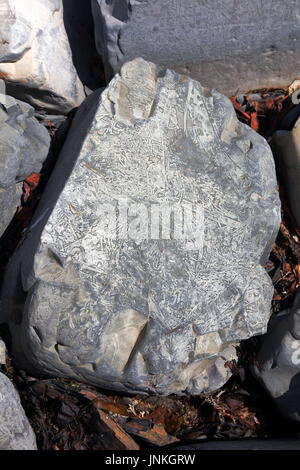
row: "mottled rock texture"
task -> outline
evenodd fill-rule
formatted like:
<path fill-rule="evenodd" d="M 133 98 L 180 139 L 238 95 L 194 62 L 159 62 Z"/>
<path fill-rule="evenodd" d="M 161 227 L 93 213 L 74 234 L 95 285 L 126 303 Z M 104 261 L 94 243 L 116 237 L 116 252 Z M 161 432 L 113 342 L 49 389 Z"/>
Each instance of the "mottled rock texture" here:
<path fill-rule="evenodd" d="M 300 57 L 298 43 L 300 35 L 300 6 L 297 0 L 286 1 L 278 0 L 254 0 L 250 3 L 246 0 L 208 0 L 92 0 L 95 19 L 97 46 L 106 67 L 107 77 L 119 71 L 122 64 L 137 57 L 143 58 L 175 69 L 197 79 L 205 86 L 213 87 L 227 95 L 251 89 L 269 86 L 274 87 L 288 85 L 294 78 L 299 76 Z"/>
<path fill-rule="evenodd" d="M 188 392 L 194 394 L 217 389 L 229 378 L 230 372 L 225 363 L 236 357 L 234 344 L 242 339 L 265 332 L 270 313 L 270 304 L 273 293 L 271 282 L 261 265 L 266 259 L 279 227 L 280 211 L 272 154 L 266 140 L 238 121 L 230 101 L 218 92 L 205 89 L 198 82 L 140 59 L 126 64 L 104 92 L 91 94 L 79 109 L 55 169 L 28 233 L 12 260 L 6 275 L 2 295 L 2 321 L 8 321 L 11 330 L 14 356 L 20 367 L 37 374 L 48 374 L 82 380 L 106 388 L 129 392 L 150 392 L 164 394 Z M 181 238 L 174 231 L 179 224 L 175 211 L 192 207 L 199 216 Z M 151 232 L 158 220 L 151 211 L 154 207 L 163 207 L 159 234 Z M 171 226 L 169 239 L 161 227 L 164 222 Z M 118 218 L 116 237 L 110 217 Z M 174 219 L 167 214 L 170 207 L 174 207 Z M 151 230 L 144 222 L 150 214 Z M 108 216 L 105 212 L 108 204 L 111 210 Z"/>
<path fill-rule="evenodd" d="M 22 191 L 20 182 L 32 173 L 40 171 L 47 156 L 50 145 L 50 138 L 47 130 L 34 118 L 34 110 L 29 104 L 16 100 L 12 97 L 0 94 L 0 236 L 2 235 L 11 220 L 20 201 Z"/>
<path fill-rule="evenodd" d="M 267 334 L 261 338 L 256 364 L 251 368 L 254 374 L 273 397 L 276 404 L 283 415 L 294 420 L 300 421 L 300 403 L 299 399 L 300 395 L 300 291 L 298 291 L 292 307 L 277 314 L 272 317 L 269 324 Z"/>
<path fill-rule="evenodd" d="M 36 438 L 22 407 L 18 394 L 13 385 L 7 377 L 0 373 L 0 450 L 36 450 Z"/>
<path fill-rule="evenodd" d="M 298 119 L 292 131 L 277 131 L 272 138 L 271 143 L 277 165 L 277 170 L 279 174 L 280 178 L 283 183 L 290 207 L 299 228 L 300 226 L 300 146 L 300 119 Z"/>
<path fill-rule="evenodd" d="M 85 96 L 83 86 L 78 77 L 72 61 L 72 54 L 64 26 L 62 0 L 30 0 L 30 2 L 22 0 L 0 0 L 0 77 L 6 80 L 8 93 L 37 107 L 41 107 L 49 113 L 56 114 L 65 114 L 82 102 Z"/>

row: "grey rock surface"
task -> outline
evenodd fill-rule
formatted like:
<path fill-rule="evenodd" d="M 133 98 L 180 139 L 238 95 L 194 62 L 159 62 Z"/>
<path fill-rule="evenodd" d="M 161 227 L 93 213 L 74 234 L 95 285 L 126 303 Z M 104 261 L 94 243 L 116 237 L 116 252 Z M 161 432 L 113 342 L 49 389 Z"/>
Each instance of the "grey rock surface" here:
<path fill-rule="evenodd" d="M 65 114 L 82 102 L 85 96 L 84 90 L 72 61 L 72 55 L 63 20 L 63 7 L 62 0 L 30 0 L 30 8 L 28 2 L 21 0 L 0 0 L 0 77 L 6 81 L 8 94 L 30 103 L 36 107 L 40 107 L 53 114 Z"/>
<path fill-rule="evenodd" d="M 300 57 L 298 43 L 300 32 L 299 14 L 300 6 L 298 1 L 266 0 L 240 1 L 200 0 L 92 0 L 95 20 L 97 47 L 105 65 L 108 78 L 118 71 L 124 62 L 140 57 L 173 68 L 198 80 L 205 86 L 213 87 L 227 95 L 259 88 L 289 85 L 299 74 Z"/>
<path fill-rule="evenodd" d="M 36 439 L 33 431 L 22 407 L 18 393 L 11 382 L 4 374 L 0 373 L 0 450 L 36 450 Z"/>
<path fill-rule="evenodd" d="M 271 143 L 275 158 L 279 175 L 284 185 L 290 208 L 293 214 L 298 227 L 300 227 L 300 187 L 299 183 L 300 179 L 300 117 L 296 123 L 292 131 L 277 131 L 272 138 Z"/>
<path fill-rule="evenodd" d="M 35 374 L 69 377 L 113 390 L 164 394 L 199 393 L 217 389 L 230 377 L 230 371 L 225 363 L 235 358 L 235 344 L 242 339 L 265 332 L 269 316 L 273 287 L 263 267 L 279 227 L 280 211 L 272 153 L 266 141 L 248 127 L 238 122 L 230 101 L 218 92 L 205 89 L 198 82 L 140 59 L 126 64 L 102 94 L 98 91 L 89 96 L 80 107 L 28 233 L 12 259 L 4 281 L 0 322 L 8 322 L 12 334 L 13 354 L 20 367 Z M 156 217 L 154 209 L 159 209 L 162 218 Z M 184 213 L 184 225 L 178 216 Z"/>
<path fill-rule="evenodd" d="M 269 324 L 267 334 L 262 337 L 260 341 L 260 345 L 255 364 L 252 369 L 253 373 L 271 395 L 282 414 L 287 417 L 294 420 L 300 421 L 300 313 L 300 291 L 298 291 L 292 307 L 277 314 L 272 317 Z"/>
<path fill-rule="evenodd" d="M 34 110 L 29 104 L 16 100 L 12 97 L 0 94 L 0 206 L 1 210 L 0 225 L 0 236 L 2 235 L 12 218 L 18 205 L 22 194 L 21 187 L 17 184 L 34 172 L 39 172 L 47 156 L 50 145 L 50 138 L 47 130 L 34 118 Z"/>

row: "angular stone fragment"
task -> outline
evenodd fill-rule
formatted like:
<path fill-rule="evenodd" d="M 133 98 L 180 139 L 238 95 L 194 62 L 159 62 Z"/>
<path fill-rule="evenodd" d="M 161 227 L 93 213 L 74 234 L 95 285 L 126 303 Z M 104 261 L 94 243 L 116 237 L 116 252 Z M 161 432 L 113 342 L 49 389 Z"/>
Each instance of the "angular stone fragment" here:
<path fill-rule="evenodd" d="M 271 395 L 282 414 L 291 419 L 300 421 L 300 313 L 300 291 L 296 296 L 292 307 L 277 314 L 272 317 L 269 324 L 267 334 L 261 338 L 260 345 L 255 364 L 252 368 L 254 374 Z"/>
<path fill-rule="evenodd" d="M 13 385 L 7 377 L 0 373 L 0 450 L 36 450 L 36 439 L 33 431 L 21 405 L 19 396 Z"/>
<path fill-rule="evenodd" d="M 50 138 L 47 130 L 34 118 L 34 109 L 29 105 L 6 95 L 0 94 L 0 206 L 1 210 L 0 217 L 0 236 L 2 235 L 12 218 L 20 201 L 22 193 L 21 189 L 18 184 L 32 173 L 40 171 L 49 151 L 50 143 Z"/>
<path fill-rule="evenodd" d="M 138 57 L 169 67 L 186 74 L 198 80 L 205 86 L 213 87 L 229 96 L 255 88 L 288 86 L 293 79 L 299 76 L 299 50 L 298 43 L 300 32 L 299 20 L 300 6 L 297 1 L 284 2 L 284 8 L 281 0 L 254 1 L 241 0 L 237 1 L 201 0 L 92 0 L 95 20 L 96 38 L 98 50 L 106 67 L 106 73 L 109 78 L 120 69 L 123 63 Z"/>
<path fill-rule="evenodd" d="M 300 119 L 298 119 L 292 131 L 277 131 L 274 135 L 271 141 L 271 144 L 277 164 L 277 168 L 281 179 L 284 185 L 285 190 L 291 210 L 295 218 L 298 227 L 300 227 L 300 184 L 299 186 L 300 178 Z"/>
<path fill-rule="evenodd" d="M 62 0 L 30 0 L 30 7 L 28 1 L 20 0 L 0 0 L 0 77 L 6 81 L 8 93 L 37 107 L 41 107 L 53 114 L 65 114 L 82 102 L 85 96 L 83 86 L 78 77 L 72 61 L 72 55 L 65 29 L 63 19 L 63 7 Z"/>
<path fill-rule="evenodd" d="M 205 89 L 198 82 L 140 59 L 125 65 L 103 93 L 96 92 L 88 97 L 77 113 L 53 174 L 24 241 L 15 254 L 8 269 L 2 293 L 2 322 L 8 322 L 11 330 L 14 356 L 20 366 L 32 373 L 68 377 L 118 391 L 167 394 L 198 393 L 218 389 L 228 378 L 231 372 L 225 363 L 236 357 L 234 345 L 242 339 L 265 332 L 270 313 L 270 304 L 273 293 L 271 282 L 261 265 L 265 262 L 279 228 L 280 208 L 272 155 L 266 140 L 238 121 L 230 101 L 218 92 Z"/>

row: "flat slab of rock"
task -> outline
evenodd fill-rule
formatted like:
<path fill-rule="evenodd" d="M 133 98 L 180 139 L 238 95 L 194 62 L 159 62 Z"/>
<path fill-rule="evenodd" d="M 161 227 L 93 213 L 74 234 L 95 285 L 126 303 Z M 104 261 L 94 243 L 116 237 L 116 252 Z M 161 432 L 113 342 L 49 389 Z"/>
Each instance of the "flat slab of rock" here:
<path fill-rule="evenodd" d="M 92 0 L 94 10 L 97 46 L 106 68 L 108 78 L 119 71 L 122 64 L 137 57 L 142 57 L 147 60 L 173 68 L 198 80 L 205 86 L 213 87 L 229 96 L 252 89 L 267 87 L 281 87 L 287 85 L 299 75 L 299 63 L 300 59 L 298 43 L 300 28 L 298 19 L 300 12 L 300 5 L 295 2 L 286 2 L 283 9 L 281 0 L 269 1 L 253 0 L 250 4 L 247 0 L 221 2 L 217 0 L 201 1 L 195 0 L 141 0 Z"/>
<path fill-rule="evenodd" d="M 64 25 L 63 16 L 63 5 L 62 0 L 31 0 L 29 9 L 28 3 L 21 0 L 0 0 L 0 77 L 6 81 L 8 94 L 30 103 L 36 107 L 45 109 L 48 113 L 57 114 L 65 114 L 82 102 L 85 97 L 83 86 L 78 77 L 72 61 L 72 55 Z"/>
<path fill-rule="evenodd" d="M 0 373 L 0 450 L 36 450 L 36 439 L 33 431 L 23 409 L 17 392 L 13 385 L 10 381 L 4 374 Z"/>
<path fill-rule="evenodd" d="M 248 127 L 238 122 L 231 102 L 218 92 L 205 89 L 197 81 L 138 59 L 125 65 L 103 93 L 95 92 L 86 99 L 75 118 L 58 162 L 28 233 L 12 260 L 5 279 L 2 295 L 2 322 L 8 321 L 12 336 L 14 357 L 22 368 L 35 373 L 68 377 L 118 391 L 167 394 L 188 392 L 194 394 L 218 389 L 231 375 L 226 363 L 236 357 L 234 345 L 242 339 L 265 332 L 269 318 L 273 287 L 262 265 L 266 260 L 279 227 L 280 208 L 272 153 L 266 141 Z"/>
<path fill-rule="evenodd" d="M 48 154 L 50 143 L 50 137 L 47 131 L 34 117 L 34 109 L 29 105 L 6 95 L 0 94 L 0 236 L 2 235 L 12 219 L 17 207 L 20 203 L 22 192 L 21 186 L 19 183 L 34 172 L 39 172 Z"/>
<path fill-rule="evenodd" d="M 256 357 L 257 361 L 252 370 L 256 377 L 271 395 L 282 414 L 287 417 L 300 422 L 300 313 L 300 291 L 296 296 L 292 307 L 277 314 L 272 317 L 269 325 L 267 334 L 261 338 L 260 348 Z"/>

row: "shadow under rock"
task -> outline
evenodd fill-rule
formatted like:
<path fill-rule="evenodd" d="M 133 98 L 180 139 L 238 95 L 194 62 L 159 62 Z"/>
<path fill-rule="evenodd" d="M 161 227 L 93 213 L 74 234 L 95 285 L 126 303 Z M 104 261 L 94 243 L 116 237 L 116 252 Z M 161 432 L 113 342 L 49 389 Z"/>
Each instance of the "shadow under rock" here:
<path fill-rule="evenodd" d="M 103 66 L 96 49 L 94 29 L 94 24 L 92 12 L 91 0 L 63 0 L 64 22 L 72 53 L 73 61 L 75 67 L 77 71 L 78 75 L 84 86 L 93 91 L 106 85 Z M 88 95 L 88 90 L 86 90 Z"/>

